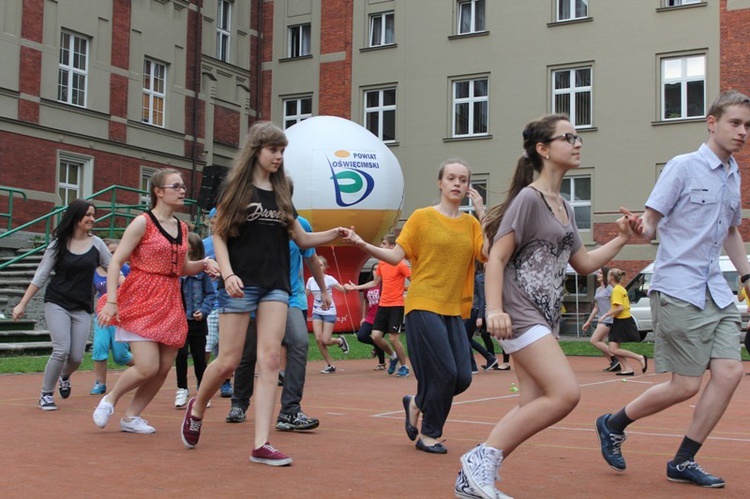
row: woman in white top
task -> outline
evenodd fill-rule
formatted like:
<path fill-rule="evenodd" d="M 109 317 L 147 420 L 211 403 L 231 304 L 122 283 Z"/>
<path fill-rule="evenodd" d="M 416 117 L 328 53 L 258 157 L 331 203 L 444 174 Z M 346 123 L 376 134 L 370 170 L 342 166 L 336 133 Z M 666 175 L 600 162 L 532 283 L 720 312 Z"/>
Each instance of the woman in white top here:
<path fill-rule="evenodd" d="M 336 370 L 327 347 L 334 345 L 339 346 L 344 354 L 349 353 L 349 346 L 343 334 L 336 338 L 332 337 L 333 329 L 336 322 L 337 314 L 335 303 L 331 301 L 331 306 L 325 310 L 321 297 L 321 291 L 313 276 L 306 282 L 306 294 L 314 297 L 312 318 L 313 330 L 318 348 L 328 366 L 321 371 L 322 374 L 334 374 Z M 333 288 L 346 294 L 347 290 L 332 276 L 325 273 L 328 268 L 327 260 L 319 255 L 320 264 L 323 270 L 327 289 L 330 296 Z"/>

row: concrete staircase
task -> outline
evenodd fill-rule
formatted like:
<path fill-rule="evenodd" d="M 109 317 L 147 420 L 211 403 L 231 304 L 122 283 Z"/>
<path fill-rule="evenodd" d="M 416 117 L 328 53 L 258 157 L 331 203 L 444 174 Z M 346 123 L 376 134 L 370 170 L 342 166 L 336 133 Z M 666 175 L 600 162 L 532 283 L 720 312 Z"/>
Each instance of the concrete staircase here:
<path fill-rule="evenodd" d="M 49 354 L 52 349 L 52 345 L 44 318 L 43 305 L 44 287 L 40 290 L 28 305 L 24 318 L 16 322 L 12 320 L 12 309 L 20 300 L 32 279 L 41 259 L 41 253 L 27 258 L 0 271 L 0 329 L 0 356 L 17 355 L 36 355 Z M 0 263 L 8 261 L 17 254 L 26 251 L 14 248 L 0 248 Z"/>

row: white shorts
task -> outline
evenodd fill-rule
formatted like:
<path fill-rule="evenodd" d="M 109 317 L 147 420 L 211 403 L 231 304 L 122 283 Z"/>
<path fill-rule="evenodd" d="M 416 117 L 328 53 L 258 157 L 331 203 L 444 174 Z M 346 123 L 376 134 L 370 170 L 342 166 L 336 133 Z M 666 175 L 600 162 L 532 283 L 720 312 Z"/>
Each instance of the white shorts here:
<path fill-rule="evenodd" d="M 155 340 L 149 339 L 132 332 L 126 330 L 119 327 L 117 327 L 115 331 L 115 340 L 119 342 L 155 342 Z"/>
<path fill-rule="evenodd" d="M 551 334 L 551 330 L 545 325 L 534 325 L 516 338 L 508 339 L 500 339 L 499 342 L 504 352 L 510 354 L 517 352 L 545 336 Z"/>

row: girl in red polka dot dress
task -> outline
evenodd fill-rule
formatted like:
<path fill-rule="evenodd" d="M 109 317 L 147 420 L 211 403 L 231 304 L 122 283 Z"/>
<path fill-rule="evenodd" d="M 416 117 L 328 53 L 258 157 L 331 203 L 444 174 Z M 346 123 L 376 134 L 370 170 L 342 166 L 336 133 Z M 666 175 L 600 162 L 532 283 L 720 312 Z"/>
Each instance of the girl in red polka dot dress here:
<path fill-rule="evenodd" d="M 117 327 L 115 340 L 129 342 L 134 364 L 121 375 L 112 391 L 102 398 L 93 415 L 95 424 L 104 429 L 119 399 L 128 392 L 135 390 L 135 394 L 119 424 L 122 431 L 134 433 L 155 433 L 154 429 L 140 415 L 162 386 L 172 366 L 178 350 L 185 343 L 187 329 L 179 281 L 180 275 L 194 275 L 206 269 L 210 262 L 212 271 L 218 268 L 215 261 L 187 261 L 187 225 L 174 217 L 174 212 L 184 205 L 186 188 L 178 171 L 171 169 L 161 169 L 152 176 L 150 189 L 151 209 L 137 218 L 128 226 L 108 268 L 107 294 L 100 298 L 97 309 L 99 322 L 104 325 L 114 323 Z M 129 260 L 131 269 L 128 279 L 118 290 L 117 283 L 121 266 Z"/>

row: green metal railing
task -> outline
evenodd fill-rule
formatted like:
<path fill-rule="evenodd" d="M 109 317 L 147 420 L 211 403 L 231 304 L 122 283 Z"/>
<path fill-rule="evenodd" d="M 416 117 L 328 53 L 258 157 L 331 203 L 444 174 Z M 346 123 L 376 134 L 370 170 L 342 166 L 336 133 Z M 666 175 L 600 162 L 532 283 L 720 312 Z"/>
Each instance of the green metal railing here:
<path fill-rule="evenodd" d="M 98 211 L 107 211 L 104 215 L 96 219 L 96 225 L 106 222 L 106 227 L 95 227 L 93 231 L 101 237 L 119 238 L 129 223 L 149 207 L 145 203 L 133 204 L 117 203 L 117 193 L 135 193 L 142 197 L 150 194 L 145 191 L 124 186 L 113 185 L 84 198 L 92 201 Z M 43 236 L 39 235 L 33 240 L 35 247 L 21 254 L 6 262 L 0 264 L 0 270 L 22 260 L 31 255 L 44 251 L 51 240 L 53 225 L 59 223 L 61 215 L 68 207 L 64 206 L 56 208 L 44 215 L 0 234 L 0 240 L 37 224 L 44 223 L 45 227 Z M 203 221 L 203 211 L 197 204 L 195 200 L 185 199 L 185 206 L 196 206 L 195 218 L 191 221 L 194 225 L 193 230 L 201 234 L 206 230 Z"/>
<path fill-rule="evenodd" d="M 0 218 L 7 218 L 7 226 L 8 230 L 12 229 L 13 204 L 15 195 L 20 195 L 25 202 L 27 200 L 27 196 L 25 192 L 17 189 L 8 187 L 0 186 L 0 192 L 6 192 L 8 196 L 8 209 L 7 213 L 0 212 Z"/>

